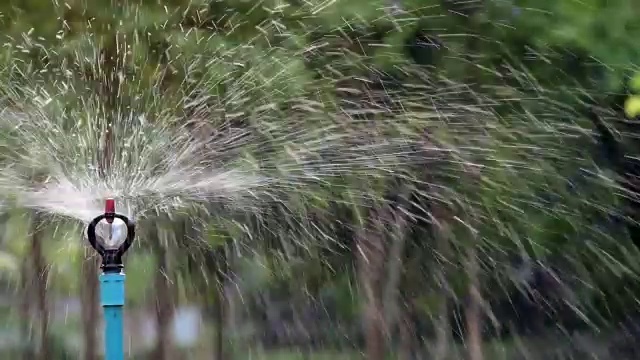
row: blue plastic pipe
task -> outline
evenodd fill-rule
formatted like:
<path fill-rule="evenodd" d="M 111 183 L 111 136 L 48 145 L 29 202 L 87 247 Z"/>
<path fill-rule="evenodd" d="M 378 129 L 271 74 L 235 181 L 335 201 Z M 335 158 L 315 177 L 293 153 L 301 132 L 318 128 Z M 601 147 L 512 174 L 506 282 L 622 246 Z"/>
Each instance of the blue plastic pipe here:
<path fill-rule="evenodd" d="M 125 300 L 125 274 L 121 272 L 119 273 L 103 273 L 100 277 L 101 305 L 103 307 L 105 326 L 105 340 L 104 344 L 105 348 L 105 360 L 124 360 L 124 330 L 123 311 Z"/>

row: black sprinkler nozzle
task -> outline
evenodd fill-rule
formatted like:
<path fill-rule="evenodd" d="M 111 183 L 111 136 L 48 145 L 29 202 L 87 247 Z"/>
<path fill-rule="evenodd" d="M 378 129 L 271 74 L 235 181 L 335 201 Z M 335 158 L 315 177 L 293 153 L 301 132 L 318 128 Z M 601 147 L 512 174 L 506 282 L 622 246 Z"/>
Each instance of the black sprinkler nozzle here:
<path fill-rule="evenodd" d="M 115 212 L 115 201 L 112 199 L 107 199 L 105 205 L 105 213 L 98 216 L 91 221 L 87 228 L 87 236 L 90 244 L 102 258 L 101 270 L 106 273 L 120 272 L 124 267 L 122 260 L 124 254 L 132 244 L 135 236 L 135 226 L 134 222 L 124 215 Z M 108 248 L 96 238 L 96 226 L 101 220 L 105 220 L 111 225 L 116 218 L 122 220 L 125 224 L 127 228 L 127 233 L 126 238 L 122 244 L 117 248 Z"/>

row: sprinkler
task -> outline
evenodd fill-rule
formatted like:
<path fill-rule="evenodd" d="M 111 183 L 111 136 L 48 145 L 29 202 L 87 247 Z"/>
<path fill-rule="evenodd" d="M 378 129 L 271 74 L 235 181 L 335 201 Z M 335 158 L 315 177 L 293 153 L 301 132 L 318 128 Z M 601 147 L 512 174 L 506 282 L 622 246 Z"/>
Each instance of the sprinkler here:
<path fill-rule="evenodd" d="M 105 329 L 105 355 L 104 360 L 124 360 L 124 332 L 123 309 L 125 301 L 125 277 L 122 257 L 131 245 L 135 235 L 135 227 L 134 222 L 129 220 L 126 216 L 115 212 L 115 200 L 110 198 L 105 200 L 105 212 L 92 220 L 87 227 L 87 236 L 90 244 L 102 258 L 100 281 L 100 301 L 104 311 Z"/>

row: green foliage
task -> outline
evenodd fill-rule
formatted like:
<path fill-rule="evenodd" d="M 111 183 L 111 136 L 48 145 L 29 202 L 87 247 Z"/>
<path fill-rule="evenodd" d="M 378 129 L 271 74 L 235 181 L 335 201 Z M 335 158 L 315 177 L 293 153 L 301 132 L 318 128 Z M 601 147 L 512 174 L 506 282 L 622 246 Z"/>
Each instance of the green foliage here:
<path fill-rule="evenodd" d="M 19 261 L 16 257 L 9 253 L 5 252 L 0 252 L 0 273 L 4 274 L 8 274 L 15 273 L 19 271 Z"/>
<path fill-rule="evenodd" d="M 625 105 L 625 112 L 628 118 L 634 118 L 640 115 L 640 96 L 634 95 L 632 95 L 626 100 Z"/>
<path fill-rule="evenodd" d="M 133 306 L 145 303 L 149 297 L 154 296 L 151 292 L 154 286 L 154 277 L 157 270 L 157 266 L 154 258 L 152 254 L 138 251 L 139 252 L 132 252 L 127 255 L 126 288 L 126 295 L 129 303 Z"/>
<path fill-rule="evenodd" d="M 625 110 L 626 116 L 630 118 L 634 118 L 640 116 L 640 72 L 637 72 L 631 79 L 629 83 L 629 88 L 634 94 L 630 95 L 626 100 L 625 105 Z"/>
<path fill-rule="evenodd" d="M 640 54 L 639 49 L 633 39 L 640 35 L 640 29 L 637 25 L 637 20 L 640 15 L 638 8 L 633 0 L 616 0 L 612 2 L 604 2 L 595 0 L 584 2 L 555 2 L 543 3 L 527 0 L 517 1 L 521 13 L 516 23 L 519 27 L 519 31 L 535 33 L 535 40 L 542 48 L 553 47 L 584 50 L 605 68 L 606 76 L 601 88 L 606 91 L 612 91 L 620 90 L 624 80 L 632 66 L 638 62 Z"/>

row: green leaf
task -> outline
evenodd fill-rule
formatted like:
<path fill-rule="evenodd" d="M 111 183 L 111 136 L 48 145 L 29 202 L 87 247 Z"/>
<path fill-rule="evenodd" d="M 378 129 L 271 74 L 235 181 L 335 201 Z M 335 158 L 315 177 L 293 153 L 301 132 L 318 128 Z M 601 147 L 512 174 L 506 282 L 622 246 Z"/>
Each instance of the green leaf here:
<path fill-rule="evenodd" d="M 627 117 L 632 118 L 639 116 L 640 116 L 640 96 L 631 96 L 626 100 L 625 105 L 625 113 Z"/>
<path fill-rule="evenodd" d="M 631 79 L 630 83 L 630 87 L 633 92 L 637 92 L 640 93 L 640 72 L 639 72 Z"/>
<path fill-rule="evenodd" d="M 6 252 L 0 252 L 0 272 L 11 272 L 18 271 L 19 264 L 17 258 L 11 254 Z"/>

